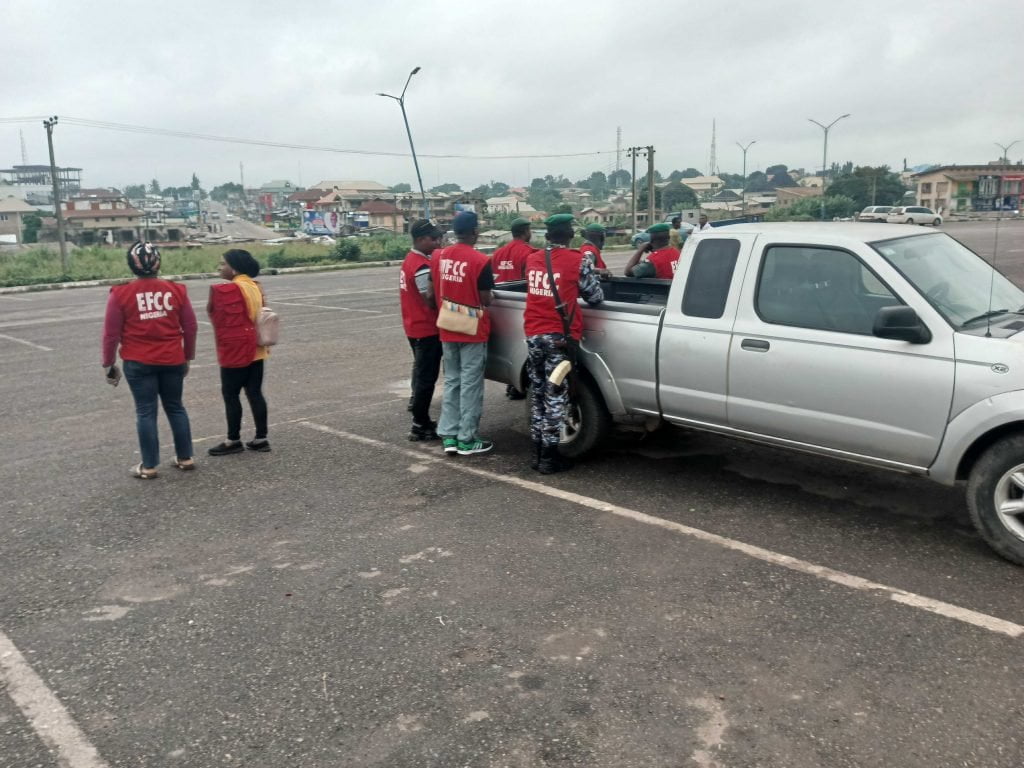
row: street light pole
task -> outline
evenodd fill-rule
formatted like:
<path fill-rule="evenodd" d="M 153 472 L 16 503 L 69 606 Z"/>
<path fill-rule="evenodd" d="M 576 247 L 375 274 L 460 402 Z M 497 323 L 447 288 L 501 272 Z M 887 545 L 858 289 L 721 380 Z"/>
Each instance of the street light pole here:
<path fill-rule="evenodd" d="M 419 185 L 424 212 L 424 218 L 430 218 L 429 205 L 426 197 L 416 154 L 404 104 L 404 97 L 412 77 L 419 72 L 421 68 L 417 66 L 410 73 L 400 96 L 397 97 L 386 93 L 377 93 L 376 95 L 394 99 L 399 103 L 405 125 Z"/>
<path fill-rule="evenodd" d="M 1001 148 L 1003 154 L 1002 155 L 1001 159 L 1005 164 L 1009 164 L 1008 152 L 1010 148 L 1020 141 L 1016 140 L 1007 145 L 1003 145 L 997 142 L 994 142 L 995 145 Z"/>
<path fill-rule="evenodd" d="M 743 189 L 741 189 L 741 195 L 742 213 L 745 217 L 745 187 L 747 179 L 746 170 L 746 158 L 749 147 L 756 143 L 756 140 L 752 140 L 745 146 L 736 141 L 736 144 L 741 150 L 743 154 Z"/>
<path fill-rule="evenodd" d="M 819 126 L 824 131 L 823 160 L 822 191 L 821 210 L 821 219 L 825 220 L 825 194 L 827 174 L 827 153 L 828 135 L 829 129 L 839 121 L 852 115 L 844 114 L 831 122 L 827 126 L 813 119 L 808 118 L 809 121 Z"/>

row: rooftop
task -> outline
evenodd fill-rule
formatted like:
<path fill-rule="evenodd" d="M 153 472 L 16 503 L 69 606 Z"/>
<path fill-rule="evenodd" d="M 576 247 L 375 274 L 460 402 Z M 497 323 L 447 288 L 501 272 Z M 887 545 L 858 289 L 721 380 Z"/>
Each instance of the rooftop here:
<path fill-rule="evenodd" d="M 19 198 L 11 196 L 6 197 L 0 197 L 0 213 L 34 213 L 36 209 L 29 205 Z"/>

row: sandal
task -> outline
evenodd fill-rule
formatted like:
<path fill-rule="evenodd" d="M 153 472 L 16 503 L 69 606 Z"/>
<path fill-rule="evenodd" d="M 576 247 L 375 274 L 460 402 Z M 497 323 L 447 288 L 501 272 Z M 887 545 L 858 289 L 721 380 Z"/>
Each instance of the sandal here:
<path fill-rule="evenodd" d="M 148 469 L 144 467 L 141 462 L 130 469 L 130 473 L 135 477 L 141 479 L 153 479 L 157 478 L 158 474 L 156 469 Z"/>
<path fill-rule="evenodd" d="M 192 458 L 182 459 L 175 458 L 173 462 L 174 466 L 180 470 L 185 471 L 190 471 L 196 469 L 196 464 Z"/>

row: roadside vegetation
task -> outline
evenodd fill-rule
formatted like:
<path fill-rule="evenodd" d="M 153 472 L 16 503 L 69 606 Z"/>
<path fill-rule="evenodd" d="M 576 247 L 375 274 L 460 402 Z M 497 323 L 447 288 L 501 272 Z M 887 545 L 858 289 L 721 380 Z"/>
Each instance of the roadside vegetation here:
<path fill-rule="evenodd" d="M 161 272 L 166 275 L 213 273 L 224 251 L 234 247 L 249 250 L 265 269 L 313 265 L 402 260 L 411 244 L 407 237 L 372 237 L 340 240 L 333 245 L 321 245 L 304 242 L 268 245 L 249 243 L 210 245 L 192 248 L 163 248 Z M 69 248 L 69 269 L 67 274 L 62 273 L 59 250 L 55 243 L 25 250 L 0 250 L 0 287 L 99 279 L 131 278 L 126 262 L 126 248 L 99 247 Z"/>

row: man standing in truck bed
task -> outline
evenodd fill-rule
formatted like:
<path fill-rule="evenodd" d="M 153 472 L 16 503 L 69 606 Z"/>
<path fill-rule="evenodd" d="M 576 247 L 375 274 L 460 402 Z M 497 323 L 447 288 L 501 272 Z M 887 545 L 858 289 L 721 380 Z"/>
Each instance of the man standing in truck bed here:
<path fill-rule="evenodd" d="M 516 218 L 511 223 L 512 240 L 508 243 L 495 251 L 492 257 L 492 268 L 495 284 L 520 280 L 524 279 L 525 267 L 527 257 L 534 249 L 531 243 L 532 234 L 529 220 L 523 218 Z"/>
<path fill-rule="evenodd" d="M 631 257 L 625 268 L 625 275 L 629 277 L 644 278 L 672 279 L 681 253 L 669 245 L 669 223 L 658 223 L 645 230 L 650 234 L 650 241 L 642 244 Z M 639 261 L 644 254 L 648 254 L 645 261 Z"/>
<path fill-rule="evenodd" d="M 590 305 L 599 304 L 603 299 L 603 293 L 592 262 L 578 251 L 568 248 L 574 234 L 572 214 L 556 214 L 546 220 L 548 249 L 530 254 L 526 266 L 527 290 L 524 325 L 529 357 L 527 367 L 532 390 L 531 413 L 531 435 L 535 457 L 531 466 L 543 474 L 564 471 L 572 466 L 558 453 L 561 430 L 569 400 L 569 383 L 562 378 L 557 384 L 550 380 L 555 369 L 566 360 L 575 361 L 574 350 L 582 336 L 583 320 L 576 300 L 581 297 Z"/>

